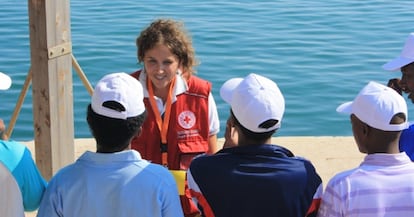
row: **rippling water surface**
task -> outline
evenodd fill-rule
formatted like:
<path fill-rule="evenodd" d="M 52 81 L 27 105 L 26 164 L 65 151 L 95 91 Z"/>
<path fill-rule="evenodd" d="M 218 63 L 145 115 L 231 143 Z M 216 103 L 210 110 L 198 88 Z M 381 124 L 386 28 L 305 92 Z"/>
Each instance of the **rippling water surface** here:
<path fill-rule="evenodd" d="M 181 1 L 89 0 L 70 0 L 73 53 L 93 86 L 103 74 L 119 71 L 132 72 L 138 68 L 136 57 L 135 38 L 153 19 L 161 17 L 184 21 L 193 38 L 197 56 L 201 63 L 198 68 L 198 76 L 213 82 L 213 93 L 217 103 L 221 121 L 221 135 L 222 137 L 229 108 L 219 96 L 220 85 L 228 79 L 237 76 L 244 76 L 251 72 L 260 73 L 276 81 L 286 98 L 286 109 L 283 125 L 277 135 L 292 136 L 352 135 L 348 116 L 335 113 L 335 108 L 342 102 L 352 99 L 369 80 L 375 80 L 385 84 L 389 77 L 400 76 L 399 72 L 392 73 L 381 70 L 381 65 L 399 53 L 409 32 L 414 31 L 413 16 L 414 0 L 396 0 L 392 1 L 376 0 L 369 1 L 351 0 L 320 0 L 240 1 L 236 2 L 222 1 Z M 30 56 L 27 1 L 13 0 L 1 0 L 0 5 L 0 71 L 10 74 L 14 82 L 11 90 L 0 93 L 0 115 L 8 124 L 11 117 L 30 66 Z M 75 137 L 91 137 L 85 121 L 85 111 L 90 98 L 80 79 L 74 71 L 74 103 Z M 12 134 L 15 139 L 26 140 L 33 138 L 32 101 L 30 88 Z M 409 103 L 410 113 L 414 115 L 414 105 Z"/>

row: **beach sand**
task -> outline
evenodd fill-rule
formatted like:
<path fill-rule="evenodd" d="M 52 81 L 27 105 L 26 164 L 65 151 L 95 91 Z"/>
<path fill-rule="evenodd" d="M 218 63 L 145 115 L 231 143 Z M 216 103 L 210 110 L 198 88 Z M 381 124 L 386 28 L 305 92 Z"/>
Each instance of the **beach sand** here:
<path fill-rule="evenodd" d="M 341 171 L 357 167 L 363 159 L 365 155 L 359 152 L 354 140 L 352 136 L 337 136 L 333 137 L 331 136 L 315 137 L 306 136 L 302 137 L 275 137 L 272 139 L 272 143 L 285 147 L 292 151 L 295 155 L 305 157 L 313 163 L 322 179 L 325 187 L 326 184 L 332 176 Z M 96 151 L 94 139 L 75 139 L 75 150 L 74 159 L 77 159 L 85 150 Z M 23 142 L 31 151 L 35 159 L 34 143 L 33 140 L 28 142 Z M 36 216 L 36 211 L 34 212 L 26 212 L 26 217 L 32 217 Z M 219 139 L 219 143 L 223 143 L 223 139 Z"/>

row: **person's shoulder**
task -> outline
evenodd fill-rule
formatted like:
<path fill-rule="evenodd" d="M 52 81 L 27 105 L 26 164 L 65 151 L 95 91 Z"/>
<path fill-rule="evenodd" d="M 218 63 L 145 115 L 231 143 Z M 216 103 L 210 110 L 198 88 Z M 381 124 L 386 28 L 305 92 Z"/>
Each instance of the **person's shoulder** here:
<path fill-rule="evenodd" d="M 200 92 L 206 92 L 207 90 L 207 94 L 210 92 L 212 84 L 210 82 L 195 75 L 191 75 L 187 81 L 187 84 L 190 90 Z"/>
<path fill-rule="evenodd" d="M 78 169 L 79 161 L 75 161 L 75 162 L 69 164 L 65 166 L 58 170 L 58 172 L 53 176 L 70 176 L 68 177 L 72 176 L 72 173 L 78 171 Z"/>
<path fill-rule="evenodd" d="M 402 140 L 404 144 L 405 143 L 414 143 L 414 123 L 410 123 L 410 124 L 409 128 L 406 129 L 402 131 L 400 138 L 400 144 Z"/>
<path fill-rule="evenodd" d="M 16 141 L 12 139 L 8 140 L 0 140 L 0 142 L 4 144 L 6 146 L 15 148 L 17 147 L 21 148 L 28 149 L 26 145 L 20 142 Z"/>
<path fill-rule="evenodd" d="M 31 152 L 29 148 L 25 145 L 22 143 L 12 140 L 0 140 L 0 154 L 8 155 L 9 157 L 12 156 L 13 156 L 20 159 L 20 158 L 25 157 L 25 153 L 28 153 L 27 156 L 31 156 Z"/>
<path fill-rule="evenodd" d="M 240 157 L 240 152 L 245 153 L 254 153 L 249 151 L 245 151 L 245 150 L 253 147 L 243 146 L 236 146 L 234 147 L 224 148 L 220 150 L 214 154 L 201 154 L 195 157 L 192 161 L 190 165 L 190 169 L 192 167 L 196 167 L 200 169 L 208 169 L 213 168 L 220 167 L 220 165 L 227 164 L 233 162 L 233 163 L 243 159 L 244 158 Z"/>
<path fill-rule="evenodd" d="M 202 78 L 195 74 L 191 74 L 193 75 L 189 76 L 188 80 L 193 80 L 203 82 L 209 82 L 207 80 Z"/>
<path fill-rule="evenodd" d="M 212 155 L 208 155 L 204 153 L 199 155 L 198 155 L 193 158 L 190 165 L 194 163 L 195 164 L 199 164 L 197 163 L 202 162 L 206 160 L 209 160 L 209 158 L 216 155 L 217 153 Z"/>
<path fill-rule="evenodd" d="M 143 172 L 151 173 L 152 175 L 160 177 L 164 176 L 168 175 L 167 176 L 171 175 L 171 174 L 167 168 L 159 164 L 148 162 L 148 165 L 144 167 Z"/>
<path fill-rule="evenodd" d="M 162 174 L 167 173 L 168 173 L 168 169 L 165 167 L 159 164 L 148 162 L 148 166 L 145 167 L 145 168 L 154 172 Z"/>
<path fill-rule="evenodd" d="M 204 168 L 208 169 L 209 168 L 214 167 L 215 164 L 219 162 L 225 161 L 225 156 L 229 155 L 224 151 L 228 151 L 225 149 L 223 149 L 214 154 L 209 155 L 207 154 L 200 154 L 193 158 L 190 165 L 190 169 L 193 168 L 204 169 Z"/>
<path fill-rule="evenodd" d="M 62 188 L 64 189 L 71 186 L 71 184 L 64 184 L 67 183 L 71 183 L 76 180 L 78 179 L 78 177 L 76 173 L 77 169 L 76 170 L 75 165 L 77 164 L 76 160 L 75 162 L 67 165 L 63 167 L 56 172 L 57 173 L 53 175 L 48 184 L 48 189 L 50 185 L 50 188 Z"/>
<path fill-rule="evenodd" d="M 353 178 L 358 172 L 358 168 L 354 168 L 352 169 L 346 170 L 336 173 L 328 182 L 327 186 L 334 187 L 338 186 L 339 185 L 343 185 L 350 182 Z"/>
<path fill-rule="evenodd" d="M 405 131 L 414 131 L 414 122 L 409 122 L 409 126 L 406 130 L 405 128 Z"/>
<path fill-rule="evenodd" d="M 161 184 L 167 186 L 173 186 L 177 184 L 173 175 L 173 171 L 170 171 L 165 167 L 161 165 L 153 163 L 149 163 L 147 167 L 144 168 L 141 172 L 137 174 L 137 178 L 138 176 L 139 178 L 141 173 L 145 174 L 145 175 L 141 177 L 145 177 L 147 183 L 150 183 L 150 185 L 157 185 Z M 185 174 L 185 170 L 181 171 Z"/>
<path fill-rule="evenodd" d="M 76 177 L 77 176 L 76 174 L 80 172 L 82 167 L 83 169 L 91 157 L 91 155 L 93 155 L 97 154 L 91 151 L 86 151 L 78 157 L 74 162 L 67 165 L 58 170 L 58 172 L 54 175 L 52 179 L 55 177 L 61 177 L 64 179 L 73 179 L 70 177 L 74 176 Z"/>
<path fill-rule="evenodd" d="M 275 150 L 279 152 L 285 153 L 284 154 L 288 157 L 295 157 L 294 153 L 292 151 L 285 147 L 275 144 L 265 144 L 262 146 L 266 147 L 270 147 Z M 299 158 L 297 159 L 301 159 L 303 158 Z"/>
<path fill-rule="evenodd" d="M 411 123 L 410 121 L 409 126 L 408 128 L 403 130 L 402 133 L 403 134 L 414 134 L 414 124 L 412 121 Z"/>
<path fill-rule="evenodd" d="M 139 80 L 140 75 L 142 71 L 142 69 L 140 69 L 134 72 L 130 73 L 131 76 Z"/>

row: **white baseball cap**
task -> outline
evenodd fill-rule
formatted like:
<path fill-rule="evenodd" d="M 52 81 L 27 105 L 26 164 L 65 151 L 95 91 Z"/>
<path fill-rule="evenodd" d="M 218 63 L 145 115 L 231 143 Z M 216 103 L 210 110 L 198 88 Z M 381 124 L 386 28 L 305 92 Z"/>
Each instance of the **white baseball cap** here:
<path fill-rule="evenodd" d="M 224 101 L 230 104 L 233 113 L 242 126 L 253 132 L 259 133 L 271 131 L 280 128 L 283 115 L 284 114 L 285 104 L 284 98 L 276 83 L 269 79 L 253 73 L 244 78 L 234 78 L 227 81 L 223 84 L 220 90 L 220 94 Z M 279 122 L 269 128 L 263 128 L 259 126 L 264 122 L 273 118 Z"/>
<path fill-rule="evenodd" d="M 145 111 L 145 106 L 143 100 L 143 90 L 142 86 L 139 81 L 128 74 L 123 72 L 119 72 L 106 75 L 96 84 L 92 97 L 91 106 L 94 112 L 101 115 L 112 118 L 121 119 L 126 119 L 130 117 L 135 117 L 141 114 Z M 103 104 L 110 101 L 114 101 L 119 103 L 125 108 L 124 111 L 119 111 L 108 107 Z"/>
<path fill-rule="evenodd" d="M 371 81 L 362 89 L 353 101 L 342 104 L 336 109 L 337 112 L 355 115 L 363 122 L 374 128 L 386 131 L 400 131 L 409 127 L 407 122 L 408 118 L 407 105 L 403 97 L 391 88 L 376 82 Z M 406 117 L 406 122 L 399 124 L 389 124 L 395 114 L 399 113 L 403 113 Z"/>
<path fill-rule="evenodd" d="M 400 56 L 399 56 L 392 60 L 382 66 L 384 70 L 393 71 L 400 70 L 400 68 L 404 66 L 413 62 L 414 62 L 414 31 L 412 34 L 411 32 L 406 40 L 406 41 Z"/>
<path fill-rule="evenodd" d="M 11 78 L 7 75 L 1 72 L 0 73 L 0 90 L 5 90 L 9 89 L 12 83 L 12 82 Z"/>

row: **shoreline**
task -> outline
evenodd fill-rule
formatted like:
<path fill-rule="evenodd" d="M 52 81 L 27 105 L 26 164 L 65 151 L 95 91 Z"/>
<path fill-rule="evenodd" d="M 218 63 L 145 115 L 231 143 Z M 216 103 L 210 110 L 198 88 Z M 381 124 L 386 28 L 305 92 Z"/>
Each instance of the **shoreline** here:
<path fill-rule="evenodd" d="M 330 178 L 339 172 L 359 166 L 365 156 L 365 154 L 360 153 L 352 136 L 285 136 L 277 137 L 278 136 L 272 138 L 272 144 L 276 144 L 284 147 L 292 151 L 297 156 L 303 157 L 311 161 L 322 179 L 324 187 L 325 187 Z M 95 144 L 95 140 L 92 138 L 76 138 L 74 142 L 75 147 L 74 160 L 76 160 L 80 155 L 86 151 L 96 151 Z M 34 141 L 21 141 L 21 143 L 25 144 L 30 150 L 34 159 L 35 157 Z M 26 217 L 32 217 L 36 216 L 36 211 L 32 212 L 26 212 Z M 224 142 L 224 138 L 219 138 L 218 141 L 220 145 Z"/>

